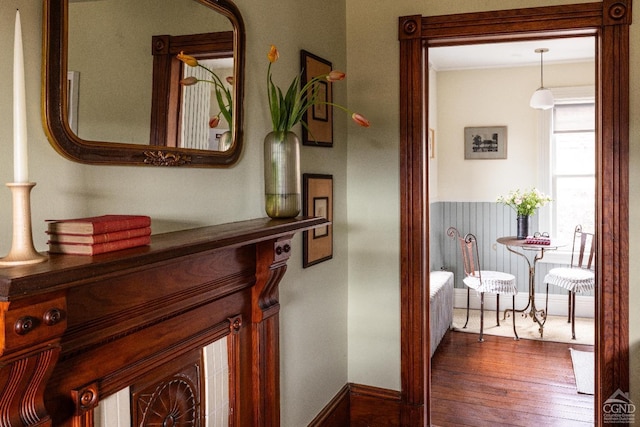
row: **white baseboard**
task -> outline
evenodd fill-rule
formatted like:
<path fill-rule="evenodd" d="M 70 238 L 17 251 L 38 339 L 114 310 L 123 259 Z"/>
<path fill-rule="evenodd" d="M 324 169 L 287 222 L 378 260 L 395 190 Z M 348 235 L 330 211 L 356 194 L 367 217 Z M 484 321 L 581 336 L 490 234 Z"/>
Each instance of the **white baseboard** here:
<path fill-rule="evenodd" d="M 568 305 L 568 294 L 550 294 L 548 302 L 548 314 L 562 316 L 567 315 Z M 576 317 L 580 317 L 593 318 L 595 314 L 595 298 L 591 296 L 576 295 Z M 454 291 L 454 308 L 466 308 L 467 289 L 456 289 Z M 485 309 L 491 310 L 495 310 L 496 306 L 496 295 L 487 293 L 485 296 Z M 521 292 L 516 295 L 516 309 L 521 309 L 526 306 L 529 295 Z M 480 309 L 480 295 L 471 289 L 470 298 L 470 307 L 476 309 Z M 535 295 L 536 309 L 545 309 L 545 293 Z M 500 303 L 501 310 L 511 307 L 511 297 L 502 295 Z"/>

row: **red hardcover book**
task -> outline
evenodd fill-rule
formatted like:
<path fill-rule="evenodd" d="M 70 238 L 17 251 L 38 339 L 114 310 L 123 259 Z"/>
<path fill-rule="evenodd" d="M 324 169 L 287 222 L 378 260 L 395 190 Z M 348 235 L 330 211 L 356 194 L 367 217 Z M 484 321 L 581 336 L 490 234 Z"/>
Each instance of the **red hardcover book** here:
<path fill-rule="evenodd" d="M 148 245 L 151 240 L 151 236 L 143 236 L 130 239 L 126 239 L 103 243 L 91 244 L 58 243 L 49 242 L 49 253 L 58 253 L 80 255 L 96 255 L 135 247 Z"/>
<path fill-rule="evenodd" d="M 49 242 L 56 243 L 94 244 L 110 242 L 138 237 L 151 235 L 151 227 L 143 227 L 128 230 L 124 230 L 92 235 L 57 233 L 51 233 L 47 231 L 49 235 Z"/>
<path fill-rule="evenodd" d="M 528 236 L 525 241 L 525 244 L 540 245 L 550 245 L 550 238 L 546 237 L 536 237 Z"/>
<path fill-rule="evenodd" d="M 136 215 L 103 215 L 101 216 L 61 220 L 48 220 L 48 232 L 59 234 L 76 234 L 89 235 L 102 234 L 117 231 L 133 229 L 137 228 L 150 227 L 151 221 L 150 216 Z"/>

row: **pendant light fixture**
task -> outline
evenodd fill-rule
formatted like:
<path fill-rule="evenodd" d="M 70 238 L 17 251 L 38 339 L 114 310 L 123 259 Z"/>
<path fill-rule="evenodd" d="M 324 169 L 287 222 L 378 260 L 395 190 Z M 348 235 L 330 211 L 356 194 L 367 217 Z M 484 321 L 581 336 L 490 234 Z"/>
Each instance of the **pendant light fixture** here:
<path fill-rule="evenodd" d="M 543 80 L 543 54 L 550 50 L 546 48 L 539 48 L 534 51 L 540 54 L 540 77 L 541 81 L 540 88 L 535 91 L 531 98 L 530 102 L 530 106 L 535 109 L 539 109 L 544 110 L 552 108 L 554 105 L 554 98 L 552 92 L 548 89 L 544 87 Z"/>

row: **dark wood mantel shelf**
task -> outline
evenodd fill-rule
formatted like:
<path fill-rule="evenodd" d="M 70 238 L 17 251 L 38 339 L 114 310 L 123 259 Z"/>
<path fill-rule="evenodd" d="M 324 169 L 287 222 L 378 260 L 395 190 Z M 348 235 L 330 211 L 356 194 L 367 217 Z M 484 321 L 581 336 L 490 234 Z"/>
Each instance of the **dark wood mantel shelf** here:
<path fill-rule="evenodd" d="M 166 387 L 178 378 L 173 374 L 181 360 L 196 367 L 194 372 L 199 372 L 198 354 L 205 345 L 226 337 L 229 356 L 231 425 L 279 426 L 278 285 L 284 274 L 291 250 L 291 238 L 297 232 L 327 224 L 323 218 L 300 218 L 281 220 L 262 218 L 151 236 L 151 245 L 90 257 L 51 254 L 45 263 L 0 269 L 0 418 L 2 426 L 93 426 L 93 411 L 103 398 L 130 386 L 133 395 L 138 383 L 146 384 L 151 376 L 159 380 L 155 391 L 172 390 Z M 182 407 L 199 417 L 203 416 L 199 393 L 202 388 L 197 379 L 186 382 L 194 391 L 185 398 Z M 157 410 L 148 396 L 132 404 L 132 413 L 144 422 L 145 415 Z"/>

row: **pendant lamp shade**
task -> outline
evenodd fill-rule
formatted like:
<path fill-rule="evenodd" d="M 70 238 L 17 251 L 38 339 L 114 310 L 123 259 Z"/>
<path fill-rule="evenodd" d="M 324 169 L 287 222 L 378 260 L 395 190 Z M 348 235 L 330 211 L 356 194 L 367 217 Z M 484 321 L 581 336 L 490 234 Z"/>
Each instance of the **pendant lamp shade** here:
<path fill-rule="evenodd" d="M 536 53 L 540 53 L 540 73 L 541 79 L 540 88 L 535 91 L 532 96 L 530 102 L 530 106 L 535 109 L 547 110 L 554 106 L 554 98 L 552 92 L 544 87 L 543 80 L 543 54 L 549 50 L 545 48 L 540 48 L 535 50 Z"/>
<path fill-rule="evenodd" d="M 535 109 L 547 110 L 554 106 L 554 98 L 552 92 L 548 89 L 541 87 L 533 93 L 530 102 L 530 106 Z"/>

